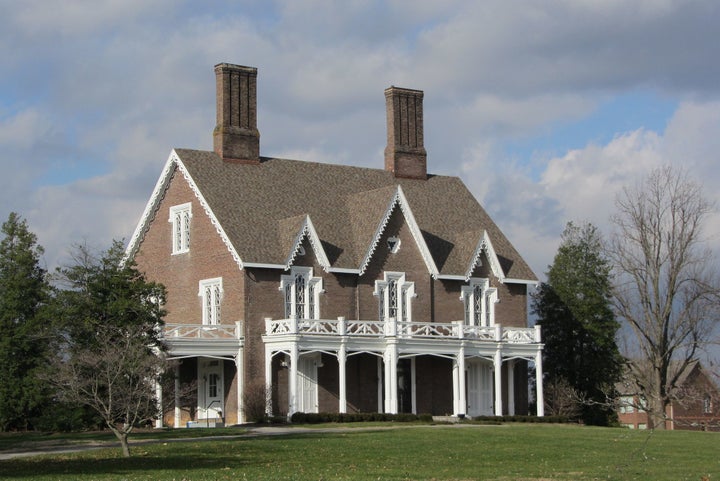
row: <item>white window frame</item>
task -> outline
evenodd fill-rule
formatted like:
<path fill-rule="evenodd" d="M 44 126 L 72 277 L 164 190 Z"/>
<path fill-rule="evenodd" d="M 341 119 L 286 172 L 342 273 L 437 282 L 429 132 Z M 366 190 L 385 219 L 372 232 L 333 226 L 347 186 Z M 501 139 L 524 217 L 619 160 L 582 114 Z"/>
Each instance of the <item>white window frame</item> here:
<path fill-rule="evenodd" d="M 285 318 L 320 319 L 320 305 L 319 298 L 320 294 L 324 292 L 322 278 L 313 276 L 313 268 L 309 267 L 295 266 L 290 268 L 290 275 L 282 275 L 279 289 L 283 294 L 283 299 L 285 311 Z"/>
<path fill-rule="evenodd" d="M 190 227 L 192 215 L 191 203 L 190 202 L 178 205 L 171 206 L 169 210 L 169 221 L 172 225 L 172 254 L 175 255 L 189 252 L 190 248 Z"/>
<path fill-rule="evenodd" d="M 485 327 L 491 327 L 495 325 L 495 305 L 498 301 L 497 288 L 490 288 L 489 279 L 485 278 L 470 278 L 467 286 L 462 286 L 460 299 L 464 304 L 464 320 L 466 325 Z"/>
<path fill-rule="evenodd" d="M 223 295 L 223 288 L 222 277 L 207 279 L 199 281 L 199 291 L 198 295 L 201 299 L 202 305 L 202 325 L 219 325 L 221 322 L 221 307 Z"/>
<path fill-rule="evenodd" d="M 416 297 L 414 286 L 414 282 L 407 282 L 405 273 L 401 272 L 385 272 L 382 281 L 378 280 L 375 281 L 375 289 L 373 293 L 378 299 L 378 318 L 382 321 L 387 321 L 394 318 L 397 322 L 412 322 L 412 298 Z"/>

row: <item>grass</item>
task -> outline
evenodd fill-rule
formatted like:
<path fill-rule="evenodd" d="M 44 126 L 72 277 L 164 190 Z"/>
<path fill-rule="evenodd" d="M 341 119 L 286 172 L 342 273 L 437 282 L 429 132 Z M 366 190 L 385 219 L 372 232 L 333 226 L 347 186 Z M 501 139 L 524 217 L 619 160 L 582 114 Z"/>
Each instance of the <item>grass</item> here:
<path fill-rule="evenodd" d="M 702 476 L 720 480 L 719 434 L 696 432 L 649 432 L 574 426 L 513 424 L 498 426 L 402 426 L 390 430 L 298 433 L 281 436 L 247 437 L 224 440 L 168 442 L 136 446 L 131 459 L 123 459 L 118 448 L 61 455 L 32 457 L 0 461 L 0 478 L 43 480 L 275 480 L 466 480 L 475 479 L 504 481 L 587 480 L 701 480 Z"/>

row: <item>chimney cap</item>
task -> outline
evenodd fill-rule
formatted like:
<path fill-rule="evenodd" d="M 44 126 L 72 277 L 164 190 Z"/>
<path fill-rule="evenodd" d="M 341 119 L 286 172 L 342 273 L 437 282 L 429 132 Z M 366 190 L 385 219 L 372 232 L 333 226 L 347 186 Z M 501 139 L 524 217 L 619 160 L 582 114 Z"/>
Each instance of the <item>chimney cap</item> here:
<path fill-rule="evenodd" d="M 395 93 L 401 94 L 404 93 L 411 94 L 417 96 L 424 96 L 424 92 L 422 90 L 399 87 L 392 85 L 384 90 L 386 96 Z"/>
<path fill-rule="evenodd" d="M 258 68 L 253 67 L 235 64 L 228 63 L 222 62 L 224 63 L 219 63 L 214 66 L 215 71 L 228 70 L 238 70 L 245 71 L 251 73 L 256 73 Z"/>

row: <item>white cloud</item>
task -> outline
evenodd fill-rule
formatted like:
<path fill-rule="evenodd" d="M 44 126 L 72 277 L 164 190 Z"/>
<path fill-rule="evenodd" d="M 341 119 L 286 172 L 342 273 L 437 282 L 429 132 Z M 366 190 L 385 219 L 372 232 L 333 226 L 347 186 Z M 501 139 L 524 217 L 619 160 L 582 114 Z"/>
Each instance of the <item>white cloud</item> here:
<path fill-rule="evenodd" d="M 654 164 L 682 160 L 717 193 L 718 111 L 720 68 L 714 50 L 719 41 L 720 4 L 716 2 L 557 0 L 546 3 L 460 0 L 445 2 L 403 0 L 340 3 L 323 0 L 221 2 L 208 4 L 141 0 L 68 1 L 53 9 L 41 0 L 2 3 L 4 14 L 0 19 L 0 165 L 13 176 L 3 176 L 2 206 L 25 213 L 51 256 L 85 237 L 105 244 L 113 237 L 129 236 L 171 147 L 210 148 L 214 117 L 214 63 L 226 61 L 259 67 L 259 120 L 262 154 L 381 167 L 385 136 L 384 88 L 392 84 L 425 90 L 425 136 L 430 171 L 461 176 L 539 274 L 550 261 L 564 222 L 575 217 L 601 223 L 611 209 L 616 188 Z M 570 123 L 591 114 L 600 102 L 614 95 L 651 87 L 682 103 L 664 132 L 620 131 L 609 143 L 593 144 L 543 160 L 512 157 L 503 150 L 509 141 L 536 137 L 559 123 Z M 86 174 L 46 183 L 42 176 L 67 164 L 78 170 L 91 165 Z"/>
<path fill-rule="evenodd" d="M 483 150 L 472 155 L 474 162 L 466 162 L 465 166 L 471 166 L 469 183 L 495 217 L 505 232 L 524 255 L 539 275 L 551 261 L 557 248 L 563 225 L 568 221 L 590 221 L 608 235 L 611 228 L 609 218 L 615 211 L 615 199 L 623 187 L 632 186 L 654 168 L 669 164 L 688 169 L 691 177 L 702 185 L 708 199 L 720 205 L 720 173 L 717 169 L 720 125 L 720 102 L 703 103 L 682 103 L 673 116 L 664 132 L 642 130 L 620 133 L 605 145 L 590 143 L 583 148 L 570 151 L 547 162 L 539 183 L 534 182 L 530 173 L 513 165 L 494 166 Z M 706 233 L 715 247 L 720 239 L 720 217 L 716 211 L 707 220 Z M 473 175 L 483 179 L 479 185 L 472 179 Z"/>

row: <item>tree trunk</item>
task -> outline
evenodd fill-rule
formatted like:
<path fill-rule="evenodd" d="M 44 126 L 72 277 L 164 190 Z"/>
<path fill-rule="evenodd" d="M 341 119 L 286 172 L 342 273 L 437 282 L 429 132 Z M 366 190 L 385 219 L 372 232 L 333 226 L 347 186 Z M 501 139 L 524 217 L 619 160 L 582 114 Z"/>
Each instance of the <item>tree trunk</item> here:
<path fill-rule="evenodd" d="M 109 425 L 112 432 L 113 432 L 120 442 L 124 458 L 125 457 L 130 457 L 130 453 L 128 439 L 128 435 L 129 433 L 125 430 L 120 430 L 116 427 L 110 424 Z"/>
<path fill-rule="evenodd" d="M 125 457 L 130 457 L 130 453 L 128 441 L 128 434 L 126 433 L 121 433 L 120 440 L 124 458 Z"/>

